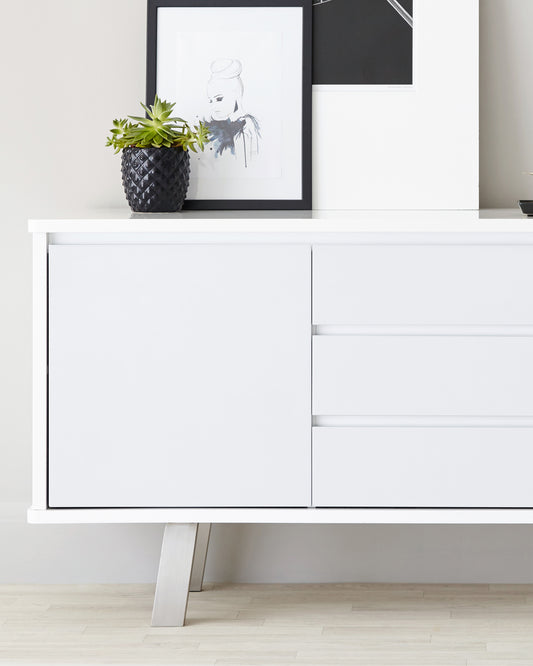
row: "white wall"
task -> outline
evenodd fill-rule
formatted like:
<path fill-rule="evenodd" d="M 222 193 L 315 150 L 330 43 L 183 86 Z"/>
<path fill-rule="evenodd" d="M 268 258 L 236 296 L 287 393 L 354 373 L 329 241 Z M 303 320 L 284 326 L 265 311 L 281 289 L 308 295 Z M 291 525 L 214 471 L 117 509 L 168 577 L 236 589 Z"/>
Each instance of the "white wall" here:
<path fill-rule="evenodd" d="M 480 0 L 480 43 L 481 55 L 480 78 L 480 167 L 481 207 L 496 208 L 516 206 L 517 201 L 522 198 L 533 199 L 533 176 L 525 175 L 524 172 L 533 172 L 533 87 L 531 83 L 531 73 L 533 69 L 533 41 L 530 36 L 533 23 L 533 2 L 529 0 Z"/>
<path fill-rule="evenodd" d="M 30 347 L 30 239 L 25 229 L 27 216 L 45 216 L 54 210 L 123 206 L 118 157 L 103 146 L 111 118 L 133 112 L 144 97 L 145 57 L 145 0 L 28 0 L 3 4 L 4 35 L 0 43 L 0 79 L 2 83 L 0 185 L 1 201 L 0 298 L 0 582 L 144 582 L 154 580 L 162 529 L 157 526 L 28 526 L 23 511 L 30 502 L 30 440 L 31 434 Z M 533 527 L 325 526 L 215 526 L 206 574 L 207 580 L 262 581 L 472 581 L 533 582 Z M 529 30 L 533 22 L 532 0 L 481 0 L 481 195 L 483 207 L 511 207 L 519 197 L 533 197 L 533 182 L 521 173 L 533 169 L 533 89 L 529 84 L 533 61 L 533 41 Z"/>

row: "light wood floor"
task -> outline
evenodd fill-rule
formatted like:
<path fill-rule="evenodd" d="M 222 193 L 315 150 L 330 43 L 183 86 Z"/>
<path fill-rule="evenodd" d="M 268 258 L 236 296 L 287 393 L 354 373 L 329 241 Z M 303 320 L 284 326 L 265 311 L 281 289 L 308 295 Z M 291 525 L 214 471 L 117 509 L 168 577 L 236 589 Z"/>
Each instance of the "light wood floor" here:
<path fill-rule="evenodd" d="M 0 586 L 0 664 L 120 664 L 237 665 L 242 666 L 300 664 L 393 666 L 533 666 L 533 585 L 394 585 L 372 584 L 280 585 L 231 585 L 208 585 L 204 592 L 190 594 L 187 625 L 182 628 L 151 628 L 150 619 L 154 588 L 150 585 L 29 586 Z"/>

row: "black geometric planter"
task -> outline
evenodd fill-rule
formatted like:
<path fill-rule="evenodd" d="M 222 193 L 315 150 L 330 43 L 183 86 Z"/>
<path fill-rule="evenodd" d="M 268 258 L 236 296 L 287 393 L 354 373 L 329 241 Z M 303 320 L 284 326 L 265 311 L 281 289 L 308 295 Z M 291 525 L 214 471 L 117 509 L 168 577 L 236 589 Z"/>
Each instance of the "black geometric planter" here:
<path fill-rule="evenodd" d="M 180 148 L 147 148 L 127 147 L 122 152 L 122 182 L 130 208 L 135 212 L 175 212 L 181 210 L 187 193 L 189 183 L 190 165 L 189 153 Z"/>
<path fill-rule="evenodd" d="M 519 200 L 519 205 L 521 209 L 523 214 L 527 215 L 529 217 L 533 217 L 533 200 Z"/>

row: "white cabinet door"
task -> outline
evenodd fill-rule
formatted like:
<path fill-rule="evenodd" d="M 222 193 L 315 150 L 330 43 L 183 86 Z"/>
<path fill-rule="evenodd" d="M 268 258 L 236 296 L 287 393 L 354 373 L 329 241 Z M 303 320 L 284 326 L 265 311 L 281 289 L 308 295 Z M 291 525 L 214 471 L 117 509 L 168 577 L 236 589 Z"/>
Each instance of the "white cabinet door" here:
<path fill-rule="evenodd" d="M 296 506 L 310 505 L 310 250 L 308 246 L 242 245 L 82 245 L 49 247 L 49 505 L 53 507 Z"/>

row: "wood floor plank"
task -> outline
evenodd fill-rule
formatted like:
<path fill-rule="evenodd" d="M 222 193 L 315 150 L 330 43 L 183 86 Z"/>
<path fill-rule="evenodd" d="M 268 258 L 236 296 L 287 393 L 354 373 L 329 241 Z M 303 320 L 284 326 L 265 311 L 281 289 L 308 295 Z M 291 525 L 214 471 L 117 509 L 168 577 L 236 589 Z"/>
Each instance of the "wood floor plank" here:
<path fill-rule="evenodd" d="M 414 666 L 533 666 L 533 585 L 313 584 L 309 585 L 209 584 L 203 592 L 190 595 L 187 623 L 183 628 L 149 626 L 154 585 L 0 586 L 0 664 L 15 665 L 50 664 L 84 666 L 111 664 L 173 664 L 179 666 L 287 666 L 291 665 Z"/>

